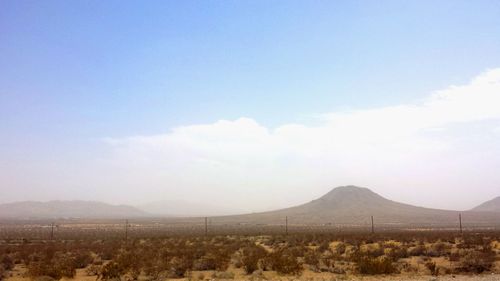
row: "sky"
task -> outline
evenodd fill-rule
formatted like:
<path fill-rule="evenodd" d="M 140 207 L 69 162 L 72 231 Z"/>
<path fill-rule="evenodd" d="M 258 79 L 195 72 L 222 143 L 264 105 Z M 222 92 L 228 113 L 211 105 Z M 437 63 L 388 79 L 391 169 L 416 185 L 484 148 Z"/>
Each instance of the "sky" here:
<path fill-rule="evenodd" d="M 27 200 L 79 199 L 121 204 L 140 204 L 161 200 L 177 200 L 221 207 L 236 211 L 256 211 L 280 208 L 311 201 L 339 185 L 362 185 L 390 199 L 433 208 L 467 209 L 500 194 L 500 1 L 108 1 L 7 1 L 0 2 L 0 203 Z"/>

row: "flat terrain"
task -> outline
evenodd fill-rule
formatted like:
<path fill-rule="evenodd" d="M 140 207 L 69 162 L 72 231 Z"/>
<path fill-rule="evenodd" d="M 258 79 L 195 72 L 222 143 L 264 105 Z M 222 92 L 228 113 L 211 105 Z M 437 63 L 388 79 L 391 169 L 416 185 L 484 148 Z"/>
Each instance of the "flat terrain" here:
<path fill-rule="evenodd" d="M 377 280 L 386 280 L 394 281 L 401 280 L 424 281 L 436 281 L 440 280 L 445 281 L 449 280 L 460 281 L 496 281 L 500 280 L 500 274 L 490 273 L 471 275 L 448 275 L 442 276 L 416 275 L 414 274 L 410 275 L 406 274 L 367 276 L 345 275 L 322 273 L 317 273 L 306 270 L 299 276 L 281 276 L 273 272 L 262 272 L 262 274 L 256 274 L 248 275 L 241 269 L 232 268 L 228 270 L 235 275 L 233 280 L 308 280 L 328 281 L 339 280 L 362 280 L 366 281 Z M 16 266 L 5 280 L 12 281 L 31 281 L 32 279 L 26 276 L 26 266 Z M 197 271 L 190 273 L 190 277 L 174 279 L 176 280 L 199 280 L 202 278 L 209 280 L 224 280 L 224 278 L 214 278 L 215 271 Z M 96 276 L 88 276 L 85 269 L 78 269 L 74 278 L 61 278 L 65 280 L 92 281 L 96 280 Z"/>
<path fill-rule="evenodd" d="M 53 227 L 41 224 L 4 224 L 0 229 L 0 275 L 11 281 L 41 280 L 45 281 L 65 279 L 88 281 L 101 280 L 151 281 L 180 280 L 462 280 L 500 280 L 500 230 L 477 230 L 461 233 L 455 230 L 419 230 L 381 231 L 372 234 L 368 231 L 356 229 L 335 230 L 326 228 L 319 232 L 297 226 L 291 227 L 286 235 L 281 227 L 253 229 L 249 226 L 224 229 L 227 233 L 210 229 L 205 234 L 203 225 L 166 225 L 154 227 L 150 225 L 110 223 L 82 222 Z"/>
<path fill-rule="evenodd" d="M 434 277 L 435 276 L 421 275 L 389 275 L 367 276 L 343 275 L 327 274 L 321 273 L 305 272 L 300 276 L 280 276 L 274 273 L 267 272 L 260 276 L 251 275 L 249 276 L 245 275 L 242 271 L 234 270 L 235 275 L 234 279 L 214 278 L 212 271 L 202 271 L 194 272 L 190 278 L 184 278 L 172 279 L 175 280 L 201 280 L 200 275 L 204 278 L 203 280 L 274 280 L 290 281 L 294 280 L 321 281 L 339 281 L 344 280 L 361 281 L 374 281 L 378 280 L 397 281 L 482 281 L 496 281 L 500 280 L 500 274 L 494 274 L 462 275 L 450 275 Z M 77 270 L 75 278 L 64 278 L 61 280 L 95 281 L 97 277 L 88 276 L 83 269 Z M 11 277 L 8 277 L 4 280 L 11 281 L 31 281 L 31 278 L 23 276 L 25 269 L 18 269 L 13 272 Z"/>

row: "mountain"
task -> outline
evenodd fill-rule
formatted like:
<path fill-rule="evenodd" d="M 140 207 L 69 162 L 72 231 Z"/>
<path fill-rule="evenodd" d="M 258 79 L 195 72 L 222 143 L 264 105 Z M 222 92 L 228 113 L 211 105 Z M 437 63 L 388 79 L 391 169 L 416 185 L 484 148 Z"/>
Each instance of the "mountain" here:
<path fill-rule="evenodd" d="M 0 218 L 26 219 L 71 218 L 130 218 L 145 217 L 149 214 L 130 206 L 122 205 L 112 205 L 98 202 L 88 201 L 54 201 L 44 202 L 26 201 L 24 202 L 19 202 L 3 204 L 0 204 Z"/>
<path fill-rule="evenodd" d="M 180 200 L 164 200 L 162 201 L 157 201 L 144 204 L 137 206 L 137 208 L 148 213 L 160 216 L 177 217 L 186 217 L 209 216 L 217 216 L 241 213 L 241 211 L 226 208 L 202 203 L 189 202 Z"/>
<path fill-rule="evenodd" d="M 493 199 L 483 203 L 476 207 L 471 210 L 472 211 L 477 211 L 496 212 L 500 212 L 500 196 Z"/>
<path fill-rule="evenodd" d="M 248 214 L 216 216 L 210 214 L 207 205 L 188 204 L 182 208 L 169 201 L 163 201 L 154 203 L 148 206 L 142 206 L 143 210 L 134 207 L 123 205 L 116 206 L 97 202 L 77 201 L 21 202 L 5 204 L 0 204 L 0 219 L 52 219 L 56 218 L 111 219 L 140 218 L 147 221 L 153 218 L 157 219 L 159 215 L 170 214 L 171 218 L 164 218 L 164 222 L 189 223 L 199 223 L 204 221 L 202 217 L 209 216 L 211 225 L 283 225 L 286 216 L 290 225 L 321 225 L 326 224 L 346 226 L 369 226 L 372 215 L 377 227 L 411 228 L 432 227 L 457 227 L 459 213 L 461 213 L 463 225 L 467 227 L 475 226 L 488 227 L 495 227 L 500 226 L 500 213 L 498 209 L 500 197 L 485 203 L 469 211 L 456 211 L 425 208 L 397 202 L 385 198 L 367 188 L 352 186 L 342 186 L 333 189 L 321 197 L 305 204 L 278 210 Z M 186 218 L 174 218 L 181 215 L 194 217 Z"/>
<path fill-rule="evenodd" d="M 333 189 L 322 197 L 302 205 L 268 212 L 214 218 L 214 220 L 223 223 L 274 224 L 282 224 L 287 216 L 289 222 L 296 224 L 332 224 L 355 225 L 365 225 L 369 223 L 372 215 L 377 224 L 397 226 L 444 225 L 457 224 L 459 211 L 455 211 L 425 208 L 397 202 L 387 199 L 366 188 L 351 186 L 342 186 Z M 498 216 L 488 212 L 461 212 L 464 222 L 479 224 L 485 224 L 498 223 Z"/>

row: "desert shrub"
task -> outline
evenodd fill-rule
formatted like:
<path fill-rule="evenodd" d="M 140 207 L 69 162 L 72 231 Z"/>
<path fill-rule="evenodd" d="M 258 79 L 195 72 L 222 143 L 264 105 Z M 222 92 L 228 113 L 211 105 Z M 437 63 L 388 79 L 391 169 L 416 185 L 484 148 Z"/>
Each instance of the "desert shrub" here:
<path fill-rule="evenodd" d="M 495 260 L 495 253 L 490 250 L 491 249 L 487 249 L 482 251 L 472 251 L 468 253 L 463 257 L 457 270 L 457 271 L 461 272 L 472 273 L 477 273 L 477 274 L 485 272 L 490 271 L 494 264 Z"/>
<path fill-rule="evenodd" d="M 140 255 L 136 252 L 131 250 L 125 250 L 118 255 L 114 260 L 120 271 L 122 275 L 128 273 L 133 280 L 137 279 L 140 273 L 142 266 L 142 262 L 146 259 L 151 258 L 148 254 L 144 253 L 140 253 L 143 255 Z M 138 256 L 142 256 L 139 259 Z"/>
<path fill-rule="evenodd" d="M 449 261 L 452 262 L 456 262 L 460 260 L 460 254 L 456 252 L 452 252 L 454 253 L 450 253 L 450 255 L 448 257 Z"/>
<path fill-rule="evenodd" d="M 267 252 L 261 246 L 251 245 L 242 249 L 242 256 L 241 261 L 243 265 L 243 267 L 246 273 L 249 274 L 253 273 L 255 270 L 259 269 L 259 261 L 267 256 Z"/>
<path fill-rule="evenodd" d="M 354 246 L 350 248 L 348 249 L 350 250 L 346 250 L 345 256 L 348 261 L 356 262 L 362 255 L 360 248 L 356 246 Z"/>
<path fill-rule="evenodd" d="M 93 264 L 86 268 L 85 273 L 86 271 L 87 276 L 98 276 L 101 270 L 101 267 L 99 265 Z"/>
<path fill-rule="evenodd" d="M 367 249 L 365 255 L 375 258 L 384 255 L 384 250 L 381 246 L 377 246 L 379 247 L 369 248 Z"/>
<path fill-rule="evenodd" d="M 125 271 L 135 267 L 138 267 L 140 259 L 138 259 L 137 254 L 132 251 L 122 251 L 114 260 L 121 269 L 121 270 Z"/>
<path fill-rule="evenodd" d="M 37 261 L 32 261 L 34 262 L 30 262 L 27 267 L 27 275 L 31 277 L 33 279 L 40 276 L 44 276 L 46 272 L 48 270 L 46 265 L 44 266 L 43 262 Z"/>
<path fill-rule="evenodd" d="M 145 263 L 143 268 L 144 272 L 147 277 L 147 280 L 155 281 L 158 280 L 165 280 L 166 278 L 167 273 L 165 270 L 167 267 L 165 263 L 167 261 L 160 260 L 156 260 L 154 261 L 149 261 Z"/>
<path fill-rule="evenodd" d="M 402 272 L 409 273 L 416 273 L 418 272 L 418 268 L 413 266 L 410 264 L 406 262 L 402 261 L 398 261 L 396 264 L 397 269 L 401 274 Z"/>
<path fill-rule="evenodd" d="M 217 266 L 217 260 L 215 256 L 210 254 L 208 254 L 194 261 L 193 266 L 193 270 L 200 271 L 211 270 L 215 270 Z"/>
<path fill-rule="evenodd" d="M 139 268 L 133 268 L 131 269 L 130 269 L 128 273 L 129 273 L 130 278 L 133 280 L 138 280 L 139 277 L 141 273 L 141 269 Z"/>
<path fill-rule="evenodd" d="M 231 259 L 231 254 L 235 252 L 236 249 L 233 249 L 229 247 L 226 250 L 220 249 L 216 251 L 215 250 L 213 254 L 207 254 L 207 256 L 212 257 L 213 257 L 215 263 L 214 264 L 214 270 L 221 271 L 226 271 L 229 266 Z"/>
<path fill-rule="evenodd" d="M 0 264 L 0 280 L 3 280 L 6 273 L 6 271 L 3 266 L 3 265 Z"/>
<path fill-rule="evenodd" d="M 113 259 L 114 256 L 117 255 L 117 252 L 120 247 L 116 242 L 111 242 L 113 243 L 107 243 L 100 245 L 97 252 L 96 252 L 102 260 L 106 260 L 105 261 Z"/>
<path fill-rule="evenodd" d="M 73 278 L 76 274 L 76 268 L 74 259 L 67 257 L 62 256 L 62 257 L 56 259 L 54 263 L 54 267 L 58 272 L 58 274 L 62 277 Z"/>
<path fill-rule="evenodd" d="M 305 246 L 301 245 L 299 246 L 287 247 L 287 253 L 288 253 L 293 256 L 298 257 L 304 257 L 305 254 L 308 250 Z M 328 246 L 325 251 L 327 250 L 330 250 Z M 320 251 L 323 252 L 325 252 L 324 251 Z"/>
<path fill-rule="evenodd" d="M 7 270 L 12 270 L 14 267 L 14 262 L 12 258 L 7 255 L 6 255 L 2 257 L 0 261 L 0 265 L 2 265 L 4 270 L 9 271 Z"/>
<path fill-rule="evenodd" d="M 301 264 L 300 264 L 295 256 L 291 253 L 285 250 L 280 250 L 273 253 L 268 256 L 269 263 L 271 266 L 271 268 L 280 274 L 291 274 L 296 275 L 300 274 L 303 269 Z"/>
<path fill-rule="evenodd" d="M 409 257 L 408 252 L 406 247 L 398 247 L 396 248 L 392 248 L 388 250 L 387 256 L 394 261 L 398 261 L 400 259 Z"/>
<path fill-rule="evenodd" d="M 66 256 L 61 255 L 50 260 L 30 262 L 28 266 L 28 275 L 33 278 L 43 276 L 47 276 L 51 277 L 55 279 L 59 279 L 63 277 L 72 278 L 76 275 L 76 268 L 75 264 L 74 259 Z"/>
<path fill-rule="evenodd" d="M 323 241 L 325 242 L 322 242 L 319 246 L 317 250 L 321 253 L 329 249 L 329 243 L 327 241 Z"/>
<path fill-rule="evenodd" d="M 345 243 L 340 243 L 336 245 L 335 250 L 338 255 L 340 255 L 344 254 L 346 250 L 346 246 Z"/>
<path fill-rule="evenodd" d="M 305 253 L 304 259 L 305 263 L 309 265 L 312 271 L 319 271 L 321 254 L 317 251 L 316 250 L 312 250 Z"/>
<path fill-rule="evenodd" d="M 422 256 L 426 254 L 426 250 L 425 246 L 421 245 L 418 245 L 414 247 L 409 249 L 408 251 L 408 255 L 411 256 Z"/>
<path fill-rule="evenodd" d="M 427 252 L 427 255 L 431 257 L 436 257 L 445 256 L 447 251 L 449 248 L 447 245 L 441 242 L 437 242 L 437 243 L 432 244 L 430 248 Z"/>
<path fill-rule="evenodd" d="M 462 239 L 461 243 L 460 243 L 456 246 L 460 248 L 467 249 L 474 248 L 474 246 L 483 245 L 483 237 L 475 235 L 465 235 Z"/>
<path fill-rule="evenodd" d="M 93 258 L 90 252 L 88 251 L 78 251 L 74 256 L 74 260 L 76 268 L 80 268 L 79 269 L 87 267 L 87 266 L 93 262 Z"/>
<path fill-rule="evenodd" d="M 320 257 L 319 271 L 324 272 L 333 272 L 335 268 L 335 255 L 331 252 L 327 252 Z"/>
<path fill-rule="evenodd" d="M 436 265 L 436 263 L 432 261 L 429 261 L 425 263 L 425 267 L 429 270 L 431 275 L 436 276 L 439 274 L 439 269 Z"/>
<path fill-rule="evenodd" d="M 139 273 L 143 272 L 145 281 L 158 281 L 173 277 L 198 277 L 199 275 L 190 276 L 190 270 L 209 270 L 224 271 L 230 263 L 239 268 L 243 268 L 249 274 L 256 272 L 251 278 L 258 279 L 262 270 L 275 270 L 281 274 L 298 274 L 302 269 L 302 263 L 315 271 L 341 273 L 343 269 L 351 272 L 355 266 L 361 268 L 365 274 L 375 274 L 392 272 L 391 263 L 397 268 L 393 271 L 412 272 L 419 269 L 406 264 L 402 259 L 411 256 L 419 256 L 421 266 L 430 261 L 430 256 L 443 256 L 454 262 L 455 272 L 481 272 L 492 270 L 494 256 L 488 248 L 492 241 L 498 241 L 500 234 L 493 232 L 466 233 L 460 237 L 456 233 L 436 232 L 390 232 L 371 235 L 359 233 L 295 233 L 291 235 L 225 235 L 204 237 L 187 232 L 162 235 L 144 230 L 137 229 L 134 236 L 141 239 L 129 239 L 128 243 L 123 242 L 122 233 L 106 232 L 82 234 L 79 230 L 67 235 L 68 239 L 49 242 L 43 242 L 30 235 L 30 240 L 0 244 L 0 267 L 4 272 L 16 264 L 26 264 L 29 274 L 56 279 L 63 275 L 71 275 L 75 268 L 87 268 L 87 275 L 100 275 L 106 265 L 108 272 L 103 279 L 114 279 L 120 277 L 130 279 L 138 278 Z M 269 254 L 255 242 L 267 245 L 273 249 L 273 253 Z M 329 247 L 332 241 L 340 241 L 334 248 Z M 452 251 L 452 244 L 458 245 L 459 251 Z M 440 273 L 445 273 L 444 268 L 439 268 Z M 318 247 L 313 251 L 310 246 Z M 211 278 L 205 272 L 206 278 Z"/>
<path fill-rule="evenodd" d="M 115 262 L 110 262 L 106 264 L 101 268 L 100 276 L 102 280 L 105 280 L 118 279 L 125 273 L 121 267 Z"/>
<path fill-rule="evenodd" d="M 357 263 L 358 269 L 361 274 L 366 274 L 370 275 L 379 274 L 389 274 L 396 273 L 397 271 L 392 262 L 389 258 L 383 257 L 374 258 L 366 256 L 360 258 Z"/>
<path fill-rule="evenodd" d="M 180 278 L 185 277 L 186 273 L 192 268 L 192 263 L 190 259 L 185 257 L 175 257 L 170 260 L 170 261 L 168 265 L 169 269 L 168 272 L 170 273 L 168 274 L 170 278 Z"/>
<path fill-rule="evenodd" d="M 234 266 L 235 268 L 239 268 L 238 269 L 243 267 L 242 256 L 241 258 L 241 253 L 237 252 L 231 258 L 231 262 Z"/>

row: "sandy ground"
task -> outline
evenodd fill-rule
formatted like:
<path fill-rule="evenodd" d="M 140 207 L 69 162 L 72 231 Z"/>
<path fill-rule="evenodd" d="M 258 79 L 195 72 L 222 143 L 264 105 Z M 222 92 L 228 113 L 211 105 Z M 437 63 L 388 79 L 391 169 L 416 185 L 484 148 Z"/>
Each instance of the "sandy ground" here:
<path fill-rule="evenodd" d="M 254 281 L 261 280 L 300 281 L 344 281 L 348 280 L 355 281 L 377 281 L 381 280 L 394 281 L 500 281 L 500 274 L 464 275 L 448 275 L 435 277 L 426 275 L 402 275 L 380 276 L 361 276 L 339 275 L 328 273 L 316 273 L 309 271 L 304 271 L 301 276 L 280 276 L 273 272 L 265 272 L 261 275 L 245 275 L 237 270 L 232 271 L 235 275 L 234 279 L 218 279 L 212 278 L 212 272 L 191 272 L 191 278 L 171 279 L 167 280 L 177 280 L 181 281 L 196 280 L 250 280 Z M 11 276 L 6 279 L 8 281 L 32 281 L 30 278 L 24 277 L 25 268 L 22 266 L 18 266 L 11 272 Z M 96 276 L 87 276 L 84 270 L 77 270 L 77 276 L 73 279 L 62 279 L 62 281 L 96 281 Z"/>

